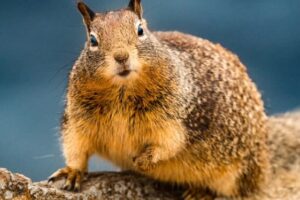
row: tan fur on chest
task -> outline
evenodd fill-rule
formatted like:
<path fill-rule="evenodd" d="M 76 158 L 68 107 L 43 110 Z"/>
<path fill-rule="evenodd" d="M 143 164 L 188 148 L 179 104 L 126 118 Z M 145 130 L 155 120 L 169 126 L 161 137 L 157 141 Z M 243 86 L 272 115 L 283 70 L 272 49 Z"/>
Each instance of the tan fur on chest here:
<path fill-rule="evenodd" d="M 132 159 L 147 145 L 152 145 L 165 146 L 169 149 L 176 150 L 169 153 L 174 155 L 183 148 L 185 141 L 184 129 L 180 122 L 175 120 L 163 120 L 164 116 L 162 116 L 158 113 L 154 112 L 145 113 L 144 115 L 132 117 L 134 115 L 132 110 L 124 112 L 122 112 L 120 106 L 116 104 L 113 110 L 110 111 L 109 114 L 103 116 L 96 113 L 89 121 L 82 121 L 80 127 L 88 132 L 87 136 L 91 142 L 90 145 L 94 145 L 94 152 L 124 169 L 133 169 Z"/>
<path fill-rule="evenodd" d="M 138 136 L 133 134 L 129 132 L 129 120 L 127 116 L 120 114 L 116 114 L 110 119 L 100 119 L 98 123 L 99 123 L 99 129 L 97 133 L 98 137 L 97 144 L 96 142 L 97 147 L 96 149 L 99 154 L 105 158 L 115 163 L 115 164 L 124 168 L 131 168 L 132 160 L 133 156 L 137 154 L 139 148 L 137 142 Z"/>

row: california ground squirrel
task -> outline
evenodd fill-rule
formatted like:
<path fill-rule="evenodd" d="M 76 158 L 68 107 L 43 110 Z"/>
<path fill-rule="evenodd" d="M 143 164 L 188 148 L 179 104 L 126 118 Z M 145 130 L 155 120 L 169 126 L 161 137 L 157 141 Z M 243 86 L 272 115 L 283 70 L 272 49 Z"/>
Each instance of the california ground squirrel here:
<path fill-rule="evenodd" d="M 66 106 L 61 129 L 63 149 L 67 167 L 59 170 L 52 175 L 50 180 L 66 176 L 65 190 L 79 190 L 83 172 L 87 171 L 87 163 L 90 156 L 96 153 L 125 170 L 132 170 L 146 175 L 163 182 L 185 185 L 190 188 L 183 197 L 188 198 L 192 197 L 200 198 L 202 189 L 207 189 L 217 196 L 246 196 L 259 192 L 265 182 L 269 169 L 269 160 L 267 144 L 266 117 L 261 96 L 255 85 L 248 76 L 246 69 L 236 56 L 219 45 L 197 37 L 177 32 L 150 32 L 145 21 L 142 17 L 142 8 L 140 0 L 131 0 L 127 8 L 104 13 L 95 13 L 82 2 L 77 3 L 83 17 L 87 32 L 87 41 L 84 49 L 72 69 L 69 79 Z"/>

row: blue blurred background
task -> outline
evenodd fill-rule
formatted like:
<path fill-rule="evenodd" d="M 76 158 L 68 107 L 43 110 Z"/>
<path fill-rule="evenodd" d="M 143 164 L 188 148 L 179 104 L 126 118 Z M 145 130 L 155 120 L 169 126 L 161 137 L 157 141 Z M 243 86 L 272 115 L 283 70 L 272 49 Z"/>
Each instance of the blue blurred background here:
<path fill-rule="evenodd" d="M 68 73 L 85 42 L 85 32 L 81 17 L 77 11 L 74 0 L 9 0 L 1 2 L 0 13 L 0 139 L 0 166 L 29 176 L 35 180 L 42 180 L 58 168 L 64 165 L 58 138 L 59 119 L 63 109 L 65 91 Z M 144 0 L 145 16 L 148 20 L 149 27 L 153 30 L 177 30 L 193 34 L 221 44 L 239 55 L 242 61 L 248 66 L 249 72 L 263 94 L 268 114 L 274 114 L 295 109 L 300 105 L 300 21 L 300 0 L 253 0 L 249 1 L 229 0 Z M 85 0 L 94 10 L 101 11 L 116 9 L 128 4 L 128 0 Z M 110 170 L 115 169 L 106 162 L 93 159 L 90 166 L 92 170 Z"/>

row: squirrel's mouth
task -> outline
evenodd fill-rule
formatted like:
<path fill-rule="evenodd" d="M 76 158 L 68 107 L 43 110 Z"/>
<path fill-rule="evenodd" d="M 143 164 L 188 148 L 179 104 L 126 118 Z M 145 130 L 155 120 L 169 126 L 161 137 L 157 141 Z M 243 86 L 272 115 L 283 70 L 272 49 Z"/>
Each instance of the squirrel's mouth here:
<path fill-rule="evenodd" d="M 118 75 L 122 77 L 124 77 L 128 76 L 131 72 L 131 70 L 124 70 L 118 73 Z"/>

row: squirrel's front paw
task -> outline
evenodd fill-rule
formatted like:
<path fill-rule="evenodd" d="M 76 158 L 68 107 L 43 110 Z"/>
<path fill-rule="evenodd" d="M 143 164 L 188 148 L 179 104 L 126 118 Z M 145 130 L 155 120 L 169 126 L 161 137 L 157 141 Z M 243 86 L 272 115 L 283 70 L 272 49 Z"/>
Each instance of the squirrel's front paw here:
<path fill-rule="evenodd" d="M 70 191 L 78 192 L 80 190 L 81 182 L 82 179 L 85 173 L 79 170 L 73 169 L 69 167 L 65 167 L 58 170 L 49 177 L 48 182 L 54 182 L 59 179 L 64 178 L 66 179 L 65 183 L 62 188 L 62 189 Z"/>
<path fill-rule="evenodd" d="M 133 163 L 136 169 L 140 170 L 138 171 L 144 171 L 142 172 L 149 171 L 154 168 L 155 164 L 152 160 L 152 156 L 151 155 L 147 155 L 143 154 L 142 155 L 134 157 L 133 159 Z"/>
<path fill-rule="evenodd" d="M 133 159 L 133 163 L 136 169 L 137 169 L 140 171 L 148 171 L 154 168 L 158 161 L 158 158 L 155 153 L 155 148 L 151 147 L 145 147 L 145 150 L 139 155 L 134 157 Z"/>

